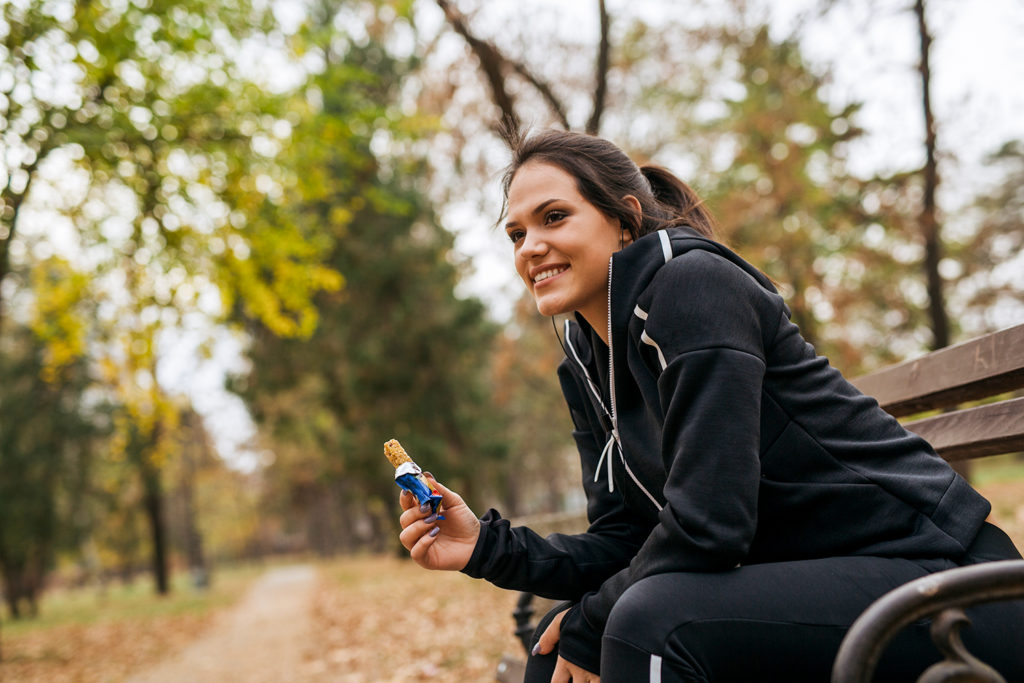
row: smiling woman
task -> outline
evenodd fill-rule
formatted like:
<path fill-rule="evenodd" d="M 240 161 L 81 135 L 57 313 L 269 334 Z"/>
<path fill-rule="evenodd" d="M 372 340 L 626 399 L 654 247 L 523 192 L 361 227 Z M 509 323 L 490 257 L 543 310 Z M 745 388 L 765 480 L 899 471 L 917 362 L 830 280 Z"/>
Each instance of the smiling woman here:
<path fill-rule="evenodd" d="M 600 212 L 578 192 L 574 178 L 558 167 L 538 160 L 522 167 L 510 186 L 506 231 L 514 246 L 516 270 L 535 299 L 538 310 L 542 315 L 548 316 L 579 311 L 598 331 L 606 328 L 608 262 L 611 255 L 632 240 L 628 230 Z M 638 206 L 637 200 L 630 195 L 627 200 Z"/>
<path fill-rule="evenodd" d="M 606 342 L 608 266 L 610 255 L 644 234 L 675 225 L 690 225 L 705 237 L 714 238 L 713 220 L 694 191 L 668 171 L 655 165 L 639 167 L 606 141 L 590 136 L 566 136 L 555 130 L 511 142 L 514 156 L 503 182 L 507 234 L 514 245 L 516 270 L 537 302 L 539 313 L 548 316 L 578 311 Z"/>
<path fill-rule="evenodd" d="M 759 681 L 826 680 L 844 633 L 871 601 L 899 585 L 947 568 L 1021 556 L 1003 532 L 985 521 L 991 506 L 942 460 L 925 440 L 909 432 L 845 379 L 803 339 L 769 278 L 714 239 L 712 219 L 690 187 L 662 168 L 637 166 L 612 142 L 576 133 L 551 131 L 513 142 L 512 162 L 505 177 L 505 230 L 514 247 L 516 269 L 543 315 L 570 314 L 563 340 L 566 356 L 558 371 L 581 460 L 590 526 L 584 534 L 540 536 L 526 527 L 513 528 L 493 509 L 478 519 L 458 494 L 439 484 L 446 520 L 403 494 L 400 539 L 416 562 L 430 569 L 453 569 L 507 588 L 565 601 L 540 622 L 525 675 L 528 682 L 749 680 L 754 670 Z M 1024 677 L 1013 642 L 1024 623 L 1024 603 L 978 607 L 967 642 L 971 650 L 1013 679 Z M 927 627 L 918 623 L 903 629 L 891 657 L 880 664 L 881 679 L 912 679 L 934 660 Z"/>

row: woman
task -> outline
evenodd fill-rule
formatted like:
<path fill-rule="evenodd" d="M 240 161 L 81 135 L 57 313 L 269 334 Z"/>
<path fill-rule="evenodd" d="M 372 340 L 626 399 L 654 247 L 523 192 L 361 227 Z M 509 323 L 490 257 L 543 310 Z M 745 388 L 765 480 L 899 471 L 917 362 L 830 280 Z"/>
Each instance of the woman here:
<path fill-rule="evenodd" d="M 827 680 L 836 651 L 849 625 L 875 598 L 910 580 L 957 565 L 1021 557 L 1005 534 L 984 521 L 991 506 L 916 436 L 855 389 L 801 338 L 780 296 L 766 277 L 713 239 L 712 219 L 690 188 L 662 168 L 639 168 L 609 141 L 574 133 L 550 131 L 516 142 L 504 183 L 506 231 L 514 249 L 516 268 L 543 315 L 576 314 L 565 326 L 565 352 L 559 373 L 582 463 L 590 526 L 585 534 L 540 537 L 526 528 L 513 528 L 492 509 L 479 520 L 458 495 L 442 486 L 446 520 L 439 521 L 403 494 L 400 539 L 416 561 L 427 568 L 457 570 L 504 587 L 567 601 L 542 620 L 527 668 L 527 681 Z M 1013 603 L 978 608 L 967 640 L 985 660 L 1009 674 L 1024 670 L 1014 645 L 1024 621 L 1024 605 Z M 881 679 L 907 679 L 938 658 L 923 624 L 901 633 L 879 667 Z"/>

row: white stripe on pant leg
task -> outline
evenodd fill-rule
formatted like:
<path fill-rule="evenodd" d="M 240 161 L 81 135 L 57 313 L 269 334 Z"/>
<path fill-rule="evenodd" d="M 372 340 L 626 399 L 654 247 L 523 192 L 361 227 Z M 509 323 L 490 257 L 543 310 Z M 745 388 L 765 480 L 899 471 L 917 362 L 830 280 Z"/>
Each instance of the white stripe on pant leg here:
<path fill-rule="evenodd" d="M 649 679 L 650 683 L 661 683 L 661 671 L 662 657 L 657 655 L 652 654 L 650 660 Z"/>

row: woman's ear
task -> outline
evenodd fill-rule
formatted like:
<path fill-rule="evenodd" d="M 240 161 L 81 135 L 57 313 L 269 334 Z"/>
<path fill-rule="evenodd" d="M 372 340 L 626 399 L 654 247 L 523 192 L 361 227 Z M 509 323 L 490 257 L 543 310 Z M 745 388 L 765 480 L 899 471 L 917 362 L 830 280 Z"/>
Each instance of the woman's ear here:
<path fill-rule="evenodd" d="M 627 195 L 623 197 L 623 201 L 635 216 L 635 225 L 637 234 L 639 234 L 639 229 L 642 223 L 643 214 L 641 204 L 637 198 L 633 195 Z M 632 234 L 634 233 L 625 226 L 622 229 L 623 233 L 622 244 L 628 244 L 633 241 Z"/>

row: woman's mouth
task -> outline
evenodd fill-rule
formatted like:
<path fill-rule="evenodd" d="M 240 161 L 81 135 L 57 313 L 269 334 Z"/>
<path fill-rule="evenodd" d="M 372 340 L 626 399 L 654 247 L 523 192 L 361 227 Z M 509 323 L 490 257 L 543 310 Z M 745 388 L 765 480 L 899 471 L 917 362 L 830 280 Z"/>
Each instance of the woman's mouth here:
<path fill-rule="evenodd" d="M 559 267 L 553 268 L 542 271 L 533 277 L 533 281 L 535 285 L 558 275 L 568 270 L 568 266 L 561 266 Z"/>

